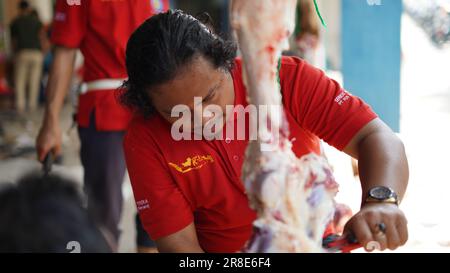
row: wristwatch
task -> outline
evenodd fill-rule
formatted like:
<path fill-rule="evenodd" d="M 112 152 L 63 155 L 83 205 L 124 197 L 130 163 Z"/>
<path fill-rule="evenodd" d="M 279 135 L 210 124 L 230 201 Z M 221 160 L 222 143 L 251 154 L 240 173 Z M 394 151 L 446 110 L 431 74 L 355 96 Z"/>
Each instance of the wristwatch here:
<path fill-rule="evenodd" d="M 367 203 L 389 203 L 397 205 L 399 205 L 398 195 L 396 194 L 394 190 L 388 187 L 381 186 L 377 186 L 369 190 L 368 195 L 368 196 L 365 201 Z"/>

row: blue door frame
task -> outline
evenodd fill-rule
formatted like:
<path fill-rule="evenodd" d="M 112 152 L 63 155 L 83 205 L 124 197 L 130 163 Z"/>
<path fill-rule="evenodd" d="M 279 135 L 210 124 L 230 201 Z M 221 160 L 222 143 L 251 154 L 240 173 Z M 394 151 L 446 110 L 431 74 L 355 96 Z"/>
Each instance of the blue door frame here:
<path fill-rule="evenodd" d="M 401 57 L 400 40 L 402 5 L 402 0 L 342 0 L 342 68 L 344 79 L 344 88 L 367 101 L 386 123 L 395 131 L 399 132 L 400 110 L 400 61 Z"/>

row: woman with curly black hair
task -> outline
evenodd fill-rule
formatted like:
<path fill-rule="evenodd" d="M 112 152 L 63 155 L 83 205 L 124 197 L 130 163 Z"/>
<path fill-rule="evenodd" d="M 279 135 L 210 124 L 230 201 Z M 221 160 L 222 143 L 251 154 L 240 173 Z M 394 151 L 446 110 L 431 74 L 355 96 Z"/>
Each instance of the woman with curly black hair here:
<path fill-rule="evenodd" d="M 248 122 L 252 107 L 246 95 L 241 62 L 236 56 L 236 45 L 222 39 L 207 27 L 208 22 L 197 19 L 181 11 L 171 11 L 150 18 L 133 33 L 127 45 L 126 62 L 129 77 L 120 94 L 121 101 L 136 113 L 124 141 L 125 156 L 138 210 L 144 227 L 163 252 L 235 252 L 240 250 L 249 239 L 256 214 L 249 206 L 248 199 L 240 177 L 246 147 L 254 129 Z M 347 92 L 322 72 L 298 58 L 284 57 L 280 61 L 279 77 L 284 109 L 289 123 L 293 151 L 297 157 L 314 152 L 320 154 L 320 138 L 359 160 L 363 194 L 361 211 L 350 220 L 347 227 L 362 244 L 378 240 L 382 249 L 394 249 L 407 241 L 406 219 L 397 206 L 406 189 L 408 170 L 403 144 L 363 101 Z"/>

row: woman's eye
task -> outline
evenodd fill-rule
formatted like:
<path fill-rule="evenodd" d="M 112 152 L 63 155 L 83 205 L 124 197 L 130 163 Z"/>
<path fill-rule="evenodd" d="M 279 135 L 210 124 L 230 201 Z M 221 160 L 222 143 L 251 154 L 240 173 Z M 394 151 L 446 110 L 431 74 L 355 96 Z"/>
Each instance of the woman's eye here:
<path fill-rule="evenodd" d="M 216 98 L 217 92 L 217 90 L 213 92 L 211 96 L 210 100 L 214 100 L 212 99 Z"/>
<path fill-rule="evenodd" d="M 202 100 L 204 101 L 202 102 L 208 102 L 212 100 L 212 98 L 213 100 L 217 92 L 215 91 L 211 93 L 210 94 Z"/>

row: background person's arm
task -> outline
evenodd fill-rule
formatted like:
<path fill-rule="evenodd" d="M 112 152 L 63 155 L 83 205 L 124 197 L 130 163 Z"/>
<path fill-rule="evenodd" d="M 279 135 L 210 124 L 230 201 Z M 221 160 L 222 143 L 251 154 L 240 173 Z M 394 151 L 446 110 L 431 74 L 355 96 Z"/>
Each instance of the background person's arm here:
<path fill-rule="evenodd" d="M 203 249 L 200 246 L 198 240 L 194 223 L 192 223 L 185 228 L 177 232 L 165 237 L 159 238 L 161 239 L 156 240 L 157 247 L 160 253 L 204 253 Z"/>
<path fill-rule="evenodd" d="M 17 27 L 15 21 L 13 21 L 10 26 L 10 30 L 11 44 L 11 50 L 13 55 L 15 55 L 17 51 Z"/>
<path fill-rule="evenodd" d="M 41 49 L 44 55 L 46 55 L 51 49 L 51 45 L 47 32 L 46 28 L 42 26 L 39 32 L 39 39 L 41 47 Z"/>
<path fill-rule="evenodd" d="M 59 116 L 64 103 L 65 98 L 71 82 L 73 73 L 76 54 L 76 49 L 60 47 L 56 47 L 54 53 L 54 58 L 51 69 L 48 83 L 46 91 L 46 100 L 45 113 L 41 128 L 37 138 L 36 145 L 38 158 L 41 162 L 49 152 L 52 152 L 55 156 L 61 153 L 62 136 L 60 126 L 60 121 Z"/>

